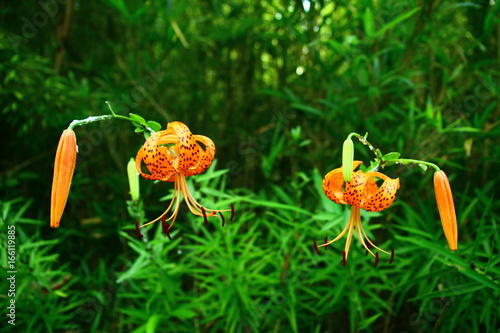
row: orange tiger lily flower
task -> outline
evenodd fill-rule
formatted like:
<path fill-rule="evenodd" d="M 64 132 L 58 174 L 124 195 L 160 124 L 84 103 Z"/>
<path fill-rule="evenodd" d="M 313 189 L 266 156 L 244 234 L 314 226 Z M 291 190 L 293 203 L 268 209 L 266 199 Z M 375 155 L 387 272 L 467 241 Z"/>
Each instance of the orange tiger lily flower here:
<path fill-rule="evenodd" d="M 328 242 L 326 237 L 324 244 L 319 246 L 314 242 L 315 249 L 319 255 L 318 247 L 325 247 L 340 239 L 344 234 L 348 233 L 345 249 L 343 252 L 342 265 L 346 264 L 353 234 L 355 233 L 358 239 L 369 254 L 375 257 L 375 267 L 378 263 L 378 252 L 374 253 L 370 250 L 370 246 L 386 254 L 391 255 L 390 262 L 391 264 L 394 258 L 394 249 L 390 253 L 376 246 L 368 237 L 363 228 L 360 216 L 360 209 L 364 209 L 368 211 L 377 212 L 386 209 L 393 203 L 396 193 L 399 188 L 399 178 L 393 179 L 379 172 L 366 172 L 359 170 L 352 173 L 350 182 L 345 183 L 342 166 L 329 172 L 325 177 L 322 184 L 325 193 L 327 197 L 336 203 L 343 204 L 348 204 L 352 206 L 351 214 L 348 223 L 342 232 L 334 239 Z M 375 177 L 385 181 L 379 188 L 375 181 Z M 353 170 L 363 162 L 359 161 L 353 161 Z"/>
<path fill-rule="evenodd" d="M 452 193 L 449 181 L 444 171 L 440 170 L 434 173 L 434 185 L 437 205 L 443 228 L 450 250 L 454 251 L 457 250 L 458 244 L 458 238 L 457 221 Z"/>
<path fill-rule="evenodd" d="M 72 179 L 76 163 L 77 145 L 75 132 L 71 129 L 66 129 L 62 134 L 60 138 L 56 153 L 51 196 L 51 209 L 50 226 L 53 228 L 58 228 L 68 197 Z"/>
<path fill-rule="evenodd" d="M 196 175 L 206 170 L 212 163 L 215 153 L 215 145 L 210 138 L 200 135 L 193 135 L 187 126 L 180 122 L 176 121 L 168 124 L 166 130 L 156 132 L 147 139 L 136 155 L 136 169 L 142 177 L 151 180 L 160 180 L 166 182 L 174 182 L 174 193 L 171 202 L 163 214 L 154 220 L 139 227 L 136 222 L 136 230 L 140 236 L 139 229 L 162 219 L 162 229 L 170 239 L 169 230 L 174 223 L 179 211 L 181 196 L 183 196 L 190 211 L 194 214 L 203 217 L 206 225 L 208 222 L 207 217 L 213 216 L 219 213 L 224 226 L 225 221 L 222 212 L 231 211 L 231 221 L 234 216 L 234 207 L 231 203 L 231 210 L 217 210 L 205 208 L 194 199 L 189 190 L 185 177 Z M 150 173 L 145 173 L 142 169 L 143 162 Z M 167 219 L 166 214 L 173 206 L 173 212 Z M 170 225 L 166 226 L 166 221 L 172 221 Z"/>

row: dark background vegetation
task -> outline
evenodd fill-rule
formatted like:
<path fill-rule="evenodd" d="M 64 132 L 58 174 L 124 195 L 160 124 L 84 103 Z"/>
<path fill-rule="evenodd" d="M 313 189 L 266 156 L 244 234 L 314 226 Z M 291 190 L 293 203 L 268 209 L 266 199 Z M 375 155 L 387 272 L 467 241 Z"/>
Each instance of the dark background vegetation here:
<path fill-rule="evenodd" d="M 0 177 L 2 248 L 2 272 L 7 272 L 6 226 L 16 224 L 17 266 L 16 328 L 26 332 L 463 332 L 497 332 L 499 325 L 499 179 L 500 5 L 499 1 L 287 1 L 201 1 L 48 0 L 44 1 L 0 1 L 1 154 Z M 197 198 L 206 206 L 223 209 L 234 201 L 237 212 L 235 220 L 223 228 L 216 218 L 206 228 L 200 218 L 183 214 L 177 222 L 170 242 L 156 225 L 148 230 L 145 239 L 138 239 L 127 211 L 128 190 L 126 164 L 144 142 L 130 123 L 119 120 L 96 123 L 76 128 L 80 152 L 68 204 L 59 230 L 49 229 L 49 202 L 54 153 L 60 135 L 73 119 L 109 113 L 104 101 L 109 101 L 118 114 L 136 113 L 163 124 L 176 119 L 188 124 L 193 133 L 209 136 L 217 144 L 216 165 L 203 176 L 192 177 Z M 340 164 L 342 140 L 352 131 L 364 134 L 383 152 L 398 151 L 405 157 L 431 161 L 441 166 L 452 180 L 459 225 L 459 251 L 448 251 L 433 198 L 432 172 L 399 165 L 383 171 L 392 177 L 400 177 L 401 185 L 395 205 L 381 213 L 361 215 L 377 244 L 397 252 L 392 266 L 383 255 L 378 268 L 355 241 L 346 267 L 340 265 L 344 239 L 318 257 L 312 249 L 312 241 L 335 236 L 346 222 L 349 210 L 330 201 L 321 193 L 321 177 Z M 156 184 L 141 179 L 141 196 L 148 220 L 160 214 L 168 203 L 160 200 L 173 188 L 169 183 Z M 356 157 L 367 164 L 373 155 L 357 142 Z M 1 305 L 8 303 L 6 279 L 2 277 Z M 12 329 L 3 315 L 1 331 Z"/>

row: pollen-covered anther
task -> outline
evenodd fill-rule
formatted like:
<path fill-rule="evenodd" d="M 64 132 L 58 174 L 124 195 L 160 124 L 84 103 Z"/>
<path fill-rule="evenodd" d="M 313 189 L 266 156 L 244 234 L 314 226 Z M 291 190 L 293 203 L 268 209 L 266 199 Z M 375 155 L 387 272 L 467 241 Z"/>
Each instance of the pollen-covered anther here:
<path fill-rule="evenodd" d="M 169 239 L 172 240 L 172 238 L 169 233 L 169 225 L 166 224 L 166 215 L 164 214 L 161 219 L 161 223 L 163 232 L 164 232 Z"/>
<path fill-rule="evenodd" d="M 221 213 L 223 212 L 219 212 L 219 214 L 222 220 L 222 227 L 224 227 L 225 223 L 225 218 L 223 214 Z"/>
<path fill-rule="evenodd" d="M 135 227 L 136 233 L 139 235 L 137 236 L 144 237 L 144 235 L 140 233 L 139 228 L 138 222 L 136 220 L 135 225 Z"/>
<path fill-rule="evenodd" d="M 319 252 L 318 246 L 316 241 L 314 241 L 313 244 L 314 244 L 314 248 L 317 254 L 320 255 L 321 255 L 320 250 Z"/>
<path fill-rule="evenodd" d="M 204 223 L 207 227 L 208 223 L 208 220 L 205 208 L 203 207 L 201 207 L 201 211 L 204 219 Z"/>
<path fill-rule="evenodd" d="M 235 214 L 235 210 L 234 205 L 232 202 L 230 205 L 231 209 L 231 213 L 230 222 L 233 221 L 234 216 Z"/>
<path fill-rule="evenodd" d="M 377 267 L 379 260 L 379 253 L 377 252 L 376 251 L 375 256 L 374 267 Z"/>

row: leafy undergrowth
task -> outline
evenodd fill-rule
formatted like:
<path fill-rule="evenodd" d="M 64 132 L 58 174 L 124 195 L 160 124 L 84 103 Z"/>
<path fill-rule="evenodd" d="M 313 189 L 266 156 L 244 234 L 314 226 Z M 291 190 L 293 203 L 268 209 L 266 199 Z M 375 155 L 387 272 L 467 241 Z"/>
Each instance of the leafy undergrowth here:
<path fill-rule="evenodd" d="M 373 267 L 373 258 L 355 241 L 345 268 L 340 264 L 345 239 L 339 240 L 318 256 L 312 246 L 313 241 L 338 234 L 348 219 L 348 210 L 323 198 L 320 173 L 316 170 L 283 188 L 271 184 L 269 193 L 225 190 L 225 178 L 212 167 L 202 176 L 189 183 L 206 206 L 223 209 L 233 202 L 236 208 L 235 220 L 222 226 L 220 218 L 211 217 L 206 227 L 202 218 L 185 214 L 180 215 L 168 240 L 158 224 L 142 231 L 145 238 L 138 237 L 131 222 L 125 220 L 121 226 L 112 226 L 111 216 L 103 216 L 100 223 L 113 230 L 99 235 L 85 224 L 76 225 L 77 221 L 68 221 L 58 230 L 49 230 L 46 222 L 22 218 L 32 203 L 16 199 L 2 203 L 2 222 L 16 225 L 18 247 L 17 270 L 16 328 L 32 332 L 88 331 L 139 332 L 171 331 L 182 332 L 344 332 L 354 331 L 393 332 L 399 331 L 492 332 L 499 324 L 497 302 L 500 294 L 497 220 L 493 200 L 476 191 L 476 199 L 467 203 L 465 194 L 457 200 L 460 236 L 459 250 L 453 253 L 447 249 L 435 207 L 419 200 L 416 206 L 400 203 L 397 214 L 368 213 L 361 216 L 370 233 L 382 249 L 395 249 L 396 259 L 390 265 L 388 256 L 382 255 L 378 267 Z M 6 261 L 5 252 L 2 248 L 2 267 Z"/>

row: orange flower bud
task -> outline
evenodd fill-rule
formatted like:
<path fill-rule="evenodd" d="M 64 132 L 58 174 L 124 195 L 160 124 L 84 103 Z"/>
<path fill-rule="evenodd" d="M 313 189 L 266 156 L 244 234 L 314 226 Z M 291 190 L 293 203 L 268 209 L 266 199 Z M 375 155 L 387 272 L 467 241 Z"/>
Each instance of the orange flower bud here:
<path fill-rule="evenodd" d="M 75 132 L 71 129 L 66 129 L 62 134 L 60 138 L 56 153 L 51 196 L 51 209 L 50 226 L 53 228 L 58 228 L 67 200 L 74 171 L 76 162 L 76 157 L 77 149 Z"/>
<path fill-rule="evenodd" d="M 445 236 L 451 250 L 453 251 L 457 250 L 458 238 L 457 222 L 453 198 L 449 181 L 444 171 L 440 170 L 435 172 L 434 177 L 434 185 L 437 204 Z"/>

